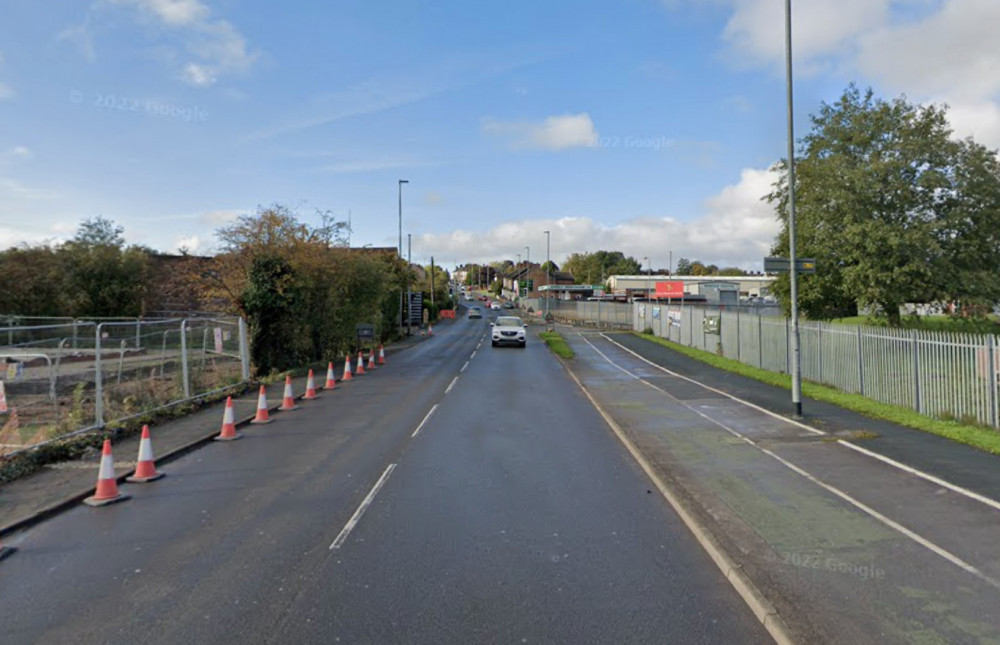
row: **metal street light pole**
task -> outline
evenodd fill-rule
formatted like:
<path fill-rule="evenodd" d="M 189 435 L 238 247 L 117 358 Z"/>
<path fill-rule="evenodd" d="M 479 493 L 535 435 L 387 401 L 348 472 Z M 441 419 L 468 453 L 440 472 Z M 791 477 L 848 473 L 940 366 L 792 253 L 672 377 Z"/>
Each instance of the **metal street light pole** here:
<path fill-rule="evenodd" d="M 410 284 L 411 258 L 411 234 L 408 234 L 407 273 L 406 272 L 407 280 L 407 336 L 411 335 L 412 315 L 412 298 Z"/>
<path fill-rule="evenodd" d="M 647 302 L 650 301 L 650 286 L 651 270 L 651 266 L 650 261 L 648 256 L 645 256 L 644 259 L 647 265 L 647 291 L 646 298 Z"/>
<path fill-rule="evenodd" d="M 549 314 L 549 301 L 551 297 L 551 272 L 550 249 L 550 231 L 546 230 L 544 232 L 546 236 L 546 283 L 548 288 L 547 290 L 545 304 L 545 312 L 546 318 Z"/>
<path fill-rule="evenodd" d="M 791 317 L 792 387 L 792 400 L 795 416 L 802 416 L 801 391 L 801 365 L 798 304 L 798 287 L 796 249 L 795 208 L 795 175 L 793 101 L 791 0 L 786 0 L 785 7 L 786 64 L 788 151 L 788 184 L 789 188 L 788 219 L 790 278 Z"/>
<path fill-rule="evenodd" d="M 525 246 L 526 254 L 526 261 L 525 286 L 525 296 L 528 296 L 529 291 L 527 286 L 530 278 L 530 271 L 531 267 L 530 262 L 530 246 Z"/>

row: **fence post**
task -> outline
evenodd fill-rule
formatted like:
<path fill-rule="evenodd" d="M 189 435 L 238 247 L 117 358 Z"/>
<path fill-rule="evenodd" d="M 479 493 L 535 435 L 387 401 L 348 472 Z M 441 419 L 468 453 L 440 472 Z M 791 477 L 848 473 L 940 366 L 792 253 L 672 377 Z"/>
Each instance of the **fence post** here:
<path fill-rule="evenodd" d="M 187 335 L 187 324 L 188 320 L 184 319 L 181 323 L 180 336 L 181 334 L 181 349 L 182 377 L 185 400 L 191 398 L 190 390 L 189 369 L 188 364 Z"/>
<path fill-rule="evenodd" d="M 102 327 L 103 323 L 96 325 L 95 338 L 95 426 L 101 429 L 104 425 L 103 412 L 103 391 L 101 359 L 101 341 Z"/>
<path fill-rule="evenodd" d="M 786 338 L 785 347 L 786 363 L 786 367 L 785 374 L 791 374 L 790 359 L 790 353 L 789 346 L 790 342 L 789 323 L 789 319 L 785 317 L 785 326 Z"/>
<path fill-rule="evenodd" d="M 856 329 L 857 344 L 857 354 L 858 374 L 859 388 L 861 396 L 865 396 L 864 368 L 863 351 L 863 340 L 862 327 L 858 326 Z"/>
<path fill-rule="evenodd" d="M 74 319 L 72 323 L 72 348 L 75 349 L 77 348 L 78 340 L 78 321 Z"/>
<path fill-rule="evenodd" d="M 914 369 L 914 407 L 919 413 L 923 413 L 921 397 L 920 380 L 920 367 L 919 354 L 918 331 L 913 329 L 911 336 L 911 341 Z"/>
<path fill-rule="evenodd" d="M 818 355 L 818 379 L 820 383 L 826 383 L 823 371 L 823 360 L 822 323 L 816 323 L 817 338 L 816 342 Z"/>
<path fill-rule="evenodd" d="M 989 383 L 992 425 L 1000 430 L 1000 402 L 997 401 L 1000 396 L 998 392 L 997 371 L 1000 366 L 997 365 L 996 358 L 997 347 L 996 346 L 996 339 L 993 335 L 989 335 L 987 345 L 989 357 L 988 356 Z"/>
<path fill-rule="evenodd" d="M 139 350 L 141 346 L 141 328 L 142 316 L 137 317 L 136 328 L 136 333 L 135 344 L 136 350 Z"/>
<path fill-rule="evenodd" d="M 758 368 L 764 369 L 763 363 L 762 330 L 762 317 L 760 308 L 758 308 L 757 311 L 758 339 Z"/>
<path fill-rule="evenodd" d="M 737 304 L 736 311 L 736 345 L 737 361 L 742 362 L 741 357 L 741 337 L 740 316 L 740 312 L 741 306 Z"/>
<path fill-rule="evenodd" d="M 241 316 L 238 320 L 238 328 L 240 348 L 241 370 L 241 375 L 243 380 L 248 382 L 250 375 L 250 371 L 248 347 L 248 339 L 246 321 Z"/>

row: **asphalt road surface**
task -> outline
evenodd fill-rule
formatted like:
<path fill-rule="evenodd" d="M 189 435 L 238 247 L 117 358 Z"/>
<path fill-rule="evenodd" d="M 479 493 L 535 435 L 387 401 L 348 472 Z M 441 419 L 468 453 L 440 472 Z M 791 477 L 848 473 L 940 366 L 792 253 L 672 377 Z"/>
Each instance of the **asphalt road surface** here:
<path fill-rule="evenodd" d="M 489 347 L 488 320 L 460 319 L 423 343 L 393 356 L 390 364 L 288 412 L 276 414 L 272 425 L 247 427 L 243 441 L 210 445 L 164 467 L 168 477 L 154 484 L 123 486 L 133 499 L 105 508 L 78 507 L 10 540 L 20 551 L 0 564 L 0 632 L 4 644 L 37 643 L 766 643 L 769 636 L 545 347 L 530 333 L 527 349 Z"/>

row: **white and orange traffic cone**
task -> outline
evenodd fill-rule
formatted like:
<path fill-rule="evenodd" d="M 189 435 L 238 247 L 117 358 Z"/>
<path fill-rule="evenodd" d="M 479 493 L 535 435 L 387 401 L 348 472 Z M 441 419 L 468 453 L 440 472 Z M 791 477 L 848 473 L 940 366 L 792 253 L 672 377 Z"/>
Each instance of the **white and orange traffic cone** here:
<path fill-rule="evenodd" d="M 242 433 L 236 432 L 233 406 L 231 395 L 227 400 L 220 434 L 213 439 L 216 441 L 232 441 L 242 438 Z M 266 416 L 266 400 L 265 402 L 265 418 Z"/>
<path fill-rule="evenodd" d="M 343 374 L 342 381 L 348 381 L 353 378 L 352 371 L 350 355 L 348 354 L 345 359 L 345 365 Z"/>
<path fill-rule="evenodd" d="M 136 468 L 133 474 L 125 479 L 127 481 L 137 483 L 145 483 L 155 481 L 163 477 L 165 475 L 156 471 L 149 430 L 148 425 L 144 425 L 142 429 L 137 464 Z"/>
<path fill-rule="evenodd" d="M 268 406 L 266 396 L 266 389 L 264 385 L 261 384 L 258 399 L 258 403 L 255 418 L 250 422 L 253 424 L 266 424 L 272 421 L 269 417 L 268 410 Z"/>
<path fill-rule="evenodd" d="M 303 399 L 308 400 L 317 398 L 316 388 L 315 387 L 313 370 L 311 368 L 308 373 L 306 388 L 305 394 L 303 395 Z"/>
<path fill-rule="evenodd" d="M 118 490 L 114 470 L 114 465 L 110 439 L 105 439 L 103 446 L 96 489 L 94 495 L 83 500 L 85 504 L 96 507 L 110 504 L 128 499 L 128 495 L 121 494 Z"/>
<path fill-rule="evenodd" d="M 434 335 L 433 328 L 431 324 L 429 322 L 428 326 L 427 335 L 430 336 Z"/>
<path fill-rule="evenodd" d="M 379 347 L 378 357 L 377 361 L 379 365 L 384 365 L 385 363 L 384 347 L 381 343 Z"/>
<path fill-rule="evenodd" d="M 358 355 L 356 373 L 358 376 L 365 374 L 363 354 L 359 349 Z"/>
<path fill-rule="evenodd" d="M 376 362 L 375 357 L 374 350 L 373 348 L 369 355 L 367 369 L 370 370 L 376 370 Z"/>
<path fill-rule="evenodd" d="M 325 386 L 324 384 L 324 389 L 330 390 L 335 389 L 336 385 L 336 380 L 334 374 L 334 370 L 332 361 L 328 363 L 328 367 Z"/>
<path fill-rule="evenodd" d="M 286 376 L 282 405 L 277 409 L 284 411 L 296 410 L 298 407 L 295 403 L 290 374 Z"/>

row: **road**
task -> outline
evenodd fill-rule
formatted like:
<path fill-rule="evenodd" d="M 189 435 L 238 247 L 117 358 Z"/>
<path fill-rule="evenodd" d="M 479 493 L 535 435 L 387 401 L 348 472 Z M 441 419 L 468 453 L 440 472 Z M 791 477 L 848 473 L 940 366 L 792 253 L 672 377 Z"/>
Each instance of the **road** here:
<path fill-rule="evenodd" d="M 764 643 L 770 640 L 756 619 L 553 357 L 532 334 L 527 349 L 489 347 L 487 321 L 460 319 L 427 341 L 395 356 L 391 364 L 274 418 L 274 424 L 246 428 L 244 441 L 208 446 L 166 466 L 167 478 L 147 486 L 127 485 L 131 501 L 100 509 L 78 507 L 8 541 L 20 550 L 0 565 L 0 620 L 5 643 L 148 643 L 229 642 L 252 643 L 461 643 L 540 642 L 593 643 Z"/>

